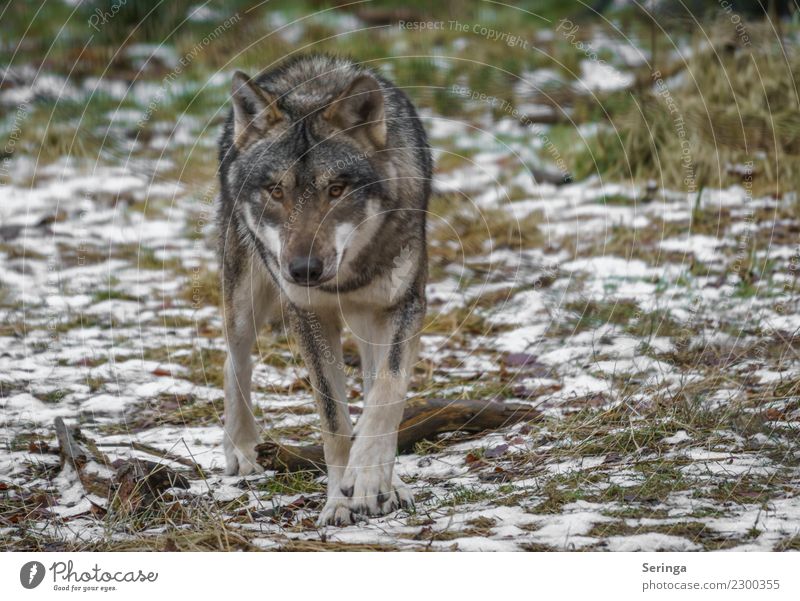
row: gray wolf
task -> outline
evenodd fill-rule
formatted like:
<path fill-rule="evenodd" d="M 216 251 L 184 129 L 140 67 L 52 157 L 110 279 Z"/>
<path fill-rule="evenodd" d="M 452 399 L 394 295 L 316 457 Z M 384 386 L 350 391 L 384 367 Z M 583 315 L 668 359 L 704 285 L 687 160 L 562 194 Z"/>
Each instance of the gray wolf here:
<path fill-rule="evenodd" d="M 432 161 L 426 136 L 415 109 L 405 93 L 374 71 L 339 57 L 315 55 L 293 58 L 253 79 L 237 71 L 232 82 L 232 109 L 222 131 L 219 147 L 220 198 L 218 204 L 219 254 L 226 342 L 224 444 L 227 474 L 245 475 L 257 470 L 255 446 L 260 434 L 251 407 L 251 350 L 263 323 L 285 323 L 308 370 L 321 423 L 328 480 L 326 501 L 318 523 L 339 525 L 353 523 L 367 515 L 382 515 L 413 503 L 413 497 L 393 471 L 399 427 L 426 307 L 425 286 L 427 277 L 426 210 L 431 188 Z M 341 339 L 346 327 L 359 346 L 363 380 L 364 410 L 354 428 L 349 414 Z"/>

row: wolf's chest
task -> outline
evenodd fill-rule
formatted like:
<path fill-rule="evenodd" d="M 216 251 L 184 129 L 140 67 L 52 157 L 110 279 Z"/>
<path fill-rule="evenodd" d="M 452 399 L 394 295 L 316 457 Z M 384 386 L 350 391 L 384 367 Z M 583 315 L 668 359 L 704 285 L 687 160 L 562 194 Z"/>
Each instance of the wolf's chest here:
<path fill-rule="evenodd" d="M 343 313 L 362 310 L 387 308 L 394 304 L 396 282 L 392 281 L 391 273 L 373 278 L 367 285 L 354 290 L 344 292 L 338 291 L 327 291 L 320 288 L 307 288 L 289 284 L 282 286 L 286 299 L 293 304 L 304 309 L 314 311 L 328 311 L 337 309 Z"/>

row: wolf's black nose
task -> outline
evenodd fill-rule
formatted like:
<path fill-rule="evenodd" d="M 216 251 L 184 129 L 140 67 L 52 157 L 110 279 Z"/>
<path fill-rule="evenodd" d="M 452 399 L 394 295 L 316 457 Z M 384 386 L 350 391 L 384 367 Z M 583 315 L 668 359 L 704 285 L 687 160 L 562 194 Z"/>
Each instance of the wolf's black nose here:
<path fill-rule="evenodd" d="M 289 266 L 289 272 L 296 283 L 311 285 L 318 282 L 323 272 L 323 263 L 318 257 L 301 256 L 291 259 Z"/>

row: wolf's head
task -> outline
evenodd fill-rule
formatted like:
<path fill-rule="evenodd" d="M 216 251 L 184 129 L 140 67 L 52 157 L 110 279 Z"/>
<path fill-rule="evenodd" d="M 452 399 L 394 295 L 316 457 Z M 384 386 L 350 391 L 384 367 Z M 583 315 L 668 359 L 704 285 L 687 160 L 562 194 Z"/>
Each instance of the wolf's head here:
<path fill-rule="evenodd" d="M 275 275 L 290 283 L 305 286 L 317 286 L 353 270 L 351 260 L 373 240 L 384 218 L 383 202 L 391 185 L 391 174 L 382 154 L 387 144 L 384 96 L 379 80 L 366 70 L 344 69 L 308 79 L 287 77 L 255 81 L 238 71 L 233 78 L 233 141 L 236 156 L 228 175 L 229 190 L 235 201 L 235 210 Z"/>

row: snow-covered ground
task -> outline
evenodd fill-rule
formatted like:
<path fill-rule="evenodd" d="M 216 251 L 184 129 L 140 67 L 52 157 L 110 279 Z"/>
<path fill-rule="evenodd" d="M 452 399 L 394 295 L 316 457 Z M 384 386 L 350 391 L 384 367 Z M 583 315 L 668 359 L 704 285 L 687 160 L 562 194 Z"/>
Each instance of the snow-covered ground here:
<path fill-rule="evenodd" d="M 165 139 L 133 144 L 130 162 L 61 160 L 47 165 L 19 155 L 12 177 L 0 187 L 0 534 L 9 548 L 106 548 L 221 524 L 256 547 L 356 545 L 409 549 L 509 550 L 520 549 L 671 550 L 797 548 L 800 531 L 800 473 L 797 332 L 800 322 L 796 296 L 790 293 L 800 250 L 795 246 L 800 217 L 791 214 L 794 198 L 751 198 L 742 187 L 704 191 L 698 206 L 718 227 L 697 222 L 696 198 L 669 191 L 650 193 L 598 178 L 561 186 L 536 182 L 524 166 L 542 162 L 530 130 L 510 119 L 467 124 L 424 113 L 436 153 L 465 153 L 459 166 L 436 174 L 435 188 L 446 201 L 434 203 L 431 224 L 430 324 L 425 333 L 413 395 L 506 400 L 540 408 L 543 419 L 478 435 L 450 435 L 398 458 L 397 469 L 416 494 L 417 508 L 346 528 L 317 529 L 313 524 L 323 498 L 322 479 L 265 475 L 243 478 L 223 476 L 220 372 L 224 349 L 219 309 L 215 306 L 212 210 L 204 186 L 176 183 L 173 166 L 153 149 L 201 134 L 200 147 L 213 146 L 213 132 L 181 119 L 177 134 L 168 126 Z M 60 470 L 58 456 L 40 450 L 55 447 L 54 418 L 78 425 L 110 461 L 131 456 L 159 460 L 149 452 L 130 449 L 134 441 L 191 460 L 206 470 L 205 479 L 168 460 L 192 480 L 189 490 L 174 490 L 173 501 L 191 515 L 133 528 L 108 500 L 85 491 L 71 468 Z M 298 358 L 287 341 L 264 336 L 256 353 L 255 396 L 264 438 L 297 444 L 317 442 L 317 421 Z M 487 217 L 482 246 L 466 252 L 447 225 L 459 215 Z M 507 237 L 496 225 L 503 215 L 520 229 Z M 754 277 L 741 275 L 749 259 Z"/>

